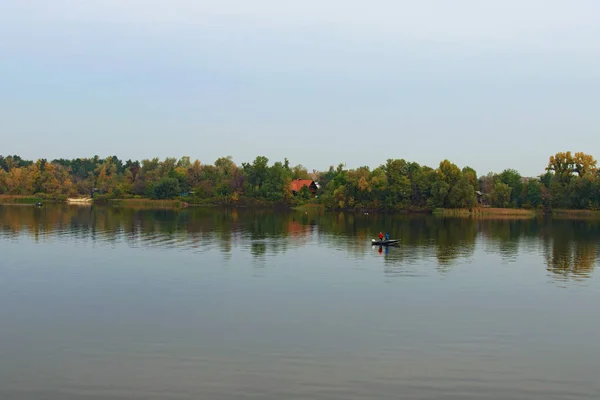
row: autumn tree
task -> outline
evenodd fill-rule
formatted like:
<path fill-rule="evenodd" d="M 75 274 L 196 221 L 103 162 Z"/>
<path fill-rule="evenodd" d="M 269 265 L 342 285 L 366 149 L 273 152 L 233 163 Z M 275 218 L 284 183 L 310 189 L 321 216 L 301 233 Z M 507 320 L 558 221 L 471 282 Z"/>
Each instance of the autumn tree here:
<path fill-rule="evenodd" d="M 460 179 L 462 175 L 461 171 L 458 166 L 454 164 L 447 160 L 445 160 L 440 163 L 438 170 L 440 174 L 440 178 L 443 180 L 451 187 L 457 184 Z"/>
<path fill-rule="evenodd" d="M 462 169 L 462 174 L 463 176 L 466 180 L 474 189 L 475 190 L 479 190 L 479 184 L 478 177 L 476 171 L 472 168 L 467 166 Z"/>
<path fill-rule="evenodd" d="M 548 165 L 546 169 L 552 172 L 557 176 L 559 180 L 564 181 L 569 179 L 574 170 L 574 158 L 569 150 L 568 152 L 559 152 L 552 156 L 550 156 Z"/>
<path fill-rule="evenodd" d="M 129 160 L 125 163 L 124 168 L 125 172 L 128 176 L 130 178 L 128 178 L 131 184 L 135 183 L 136 180 L 138 176 L 141 166 L 139 161 L 135 161 Z"/>
<path fill-rule="evenodd" d="M 597 162 L 592 156 L 581 152 L 576 152 L 573 158 L 573 170 L 577 173 L 579 177 L 582 177 L 589 174 L 594 175 L 598 171 L 596 166 Z"/>
<path fill-rule="evenodd" d="M 192 188 L 198 187 L 202 181 L 202 166 L 199 160 L 195 160 L 187 169 L 188 182 Z"/>

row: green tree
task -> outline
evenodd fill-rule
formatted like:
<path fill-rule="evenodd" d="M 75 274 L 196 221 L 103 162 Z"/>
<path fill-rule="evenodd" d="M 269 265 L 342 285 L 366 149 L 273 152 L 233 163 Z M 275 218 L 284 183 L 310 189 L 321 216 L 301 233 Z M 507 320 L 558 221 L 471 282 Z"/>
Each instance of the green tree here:
<path fill-rule="evenodd" d="M 217 170 L 219 176 L 225 179 L 231 179 L 234 175 L 237 170 L 237 166 L 233 161 L 231 156 L 226 157 L 222 157 L 216 160 L 214 164 Z"/>
<path fill-rule="evenodd" d="M 298 165 L 294 166 L 291 171 L 292 173 L 292 179 L 310 179 L 310 176 L 307 169 L 302 165 Z"/>
<path fill-rule="evenodd" d="M 498 181 L 494 186 L 492 194 L 492 206 L 497 207 L 504 208 L 509 207 L 510 203 L 512 189 L 508 184 Z"/>
<path fill-rule="evenodd" d="M 310 192 L 307 186 L 303 186 L 298 193 L 298 197 L 303 200 L 309 200 L 311 196 Z"/>
<path fill-rule="evenodd" d="M 246 193 L 257 198 L 265 194 L 262 188 L 268 177 L 268 158 L 258 155 L 252 164 L 246 163 L 242 163 L 243 170 L 246 178 Z"/>
<path fill-rule="evenodd" d="M 516 208 L 521 206 L 522 202 L 522 191 L 523 187 L 522 178 L 520 174 L 516 170 L 512 169 L 505 169 L 502 173 L 498 175 L 497 180 L 498 181 L 507 185 L 511 188 L 510 206 Z"/>
<path fill-rule="evenodd" d="M 477 200 L 474 188 L 467 177 L 462 177 L 450 190 L 448 196 L 448 205 L 452 208 L 472 208 L 477 202 Z"/>
<path fill-rule="evenodd" d="M 462 175 L 467 181 L 474 189 L 475 190 L 479 190 L 479 183 L 476 171 L 472 168 L 467 166 L 462 169 Z"/>
<path fill-rule="evenodd" d="M 450 185 L 443 180 L 436 180 L 431 186 L 431 196 L 429 200 L 429 207 L 432 209 L 445 207 L 448 196 L 450 189 Z"/>
<path fill-rule="evenodd" d="M 542 184 L 537 180 L 528 180 L 525 184 L 523 189 L 524 195 L 524 203 L 529 207 L 537 208 L 543 205 L 542 190 Z"/>
<path fill-rule="evenodd" d="M 178 196 L 180 192 L 179 181 L 173 178 L 166 177 L 161 179 L 158 183 L 153 186 L 152 191 L 152 199 L 172 199 Z"/>

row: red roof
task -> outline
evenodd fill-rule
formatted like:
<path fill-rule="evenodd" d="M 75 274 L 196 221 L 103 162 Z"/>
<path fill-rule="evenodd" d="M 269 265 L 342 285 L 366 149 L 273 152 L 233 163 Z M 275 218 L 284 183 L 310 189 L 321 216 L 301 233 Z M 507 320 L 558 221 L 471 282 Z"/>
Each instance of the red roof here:
<path fill-rule="evenodd" d="M 310 185 L 314 182 L 311 180 L 304 180 L 299 179 L 295 180 L 290 183 L 291 187 L 291 190 L 296 192 L 300 191 L 303 186 L 307 186 L 310 187 Z"/>

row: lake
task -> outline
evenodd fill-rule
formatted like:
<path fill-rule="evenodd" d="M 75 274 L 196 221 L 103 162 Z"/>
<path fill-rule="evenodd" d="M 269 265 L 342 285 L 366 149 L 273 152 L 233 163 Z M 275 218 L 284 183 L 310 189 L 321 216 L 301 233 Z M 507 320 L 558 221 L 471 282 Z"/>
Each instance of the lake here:
<path fill-rule="evenodd" d="M 541 218 L 528 220 L 496 220 L 318 212 L 280 212 L 240 209 L 187 208 L 180 211 L 50 205 L 42 207 L 0 205 L 0 398 L 25 400 L 124 399 L 345 399 L 600 399 L 600 273 L 600 221 Z M 401 242 L 395 247 L 380 249 L 369 244 L 381 230 Z"/>

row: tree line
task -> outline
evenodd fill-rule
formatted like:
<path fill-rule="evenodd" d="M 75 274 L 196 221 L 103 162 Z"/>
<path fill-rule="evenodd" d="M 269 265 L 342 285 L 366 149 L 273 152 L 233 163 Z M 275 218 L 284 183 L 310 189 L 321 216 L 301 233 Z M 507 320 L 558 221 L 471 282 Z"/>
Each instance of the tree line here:
<path fill-rule="evenodd" d="M 440 208 L 471 208 L 479 205 L 505 208 L 562 209 L 598 209 L 600 205 L 600 176 L 595 159 L 590 155 L 580 152 L 562 152 L 551 156 L 542 174 L 536 177 L 522 177 L 518 171 L 510 169 L 480 177 L 471 167 L 461 168 L 445 159 L 435 168 L 400 159 L 390 159 L 373 170 L 366 166 L 348 170 L 341 164 L 331 167 L 326 171 L 309 171 L 302 165 L 291 166 L 287 159 L 270 164 L 266 157 L 258 156 L 254 161 L 237 164 L 229 157 L 221 157 L 212 164 L 204 164 L 197 160 L 192 162 L 189 157 L 122 161 L 117 156 L 30 161 L 17 156 L 0 156 L 0 195 L 32 195 L 60 200 L 68 197 L 91 196 L 98 200 L 137 198 L 166 199 L 181 198 L 190 203 L 248 204 L 269 204 L 294 205 L 308 202 L 321 204 L 331 209 L 369 209 L 391 211 L 425 211 Z M 311 193 L 306 186 L 297 193 L 292 192 L 290 182 L 296 179 L 310 179 L 319 182 L 317 193 Z"/>

